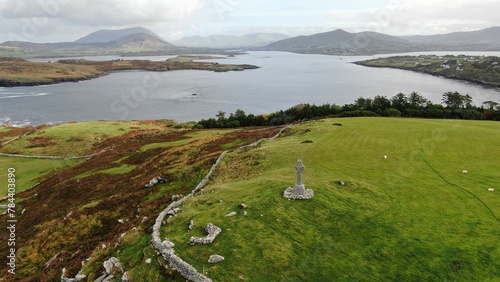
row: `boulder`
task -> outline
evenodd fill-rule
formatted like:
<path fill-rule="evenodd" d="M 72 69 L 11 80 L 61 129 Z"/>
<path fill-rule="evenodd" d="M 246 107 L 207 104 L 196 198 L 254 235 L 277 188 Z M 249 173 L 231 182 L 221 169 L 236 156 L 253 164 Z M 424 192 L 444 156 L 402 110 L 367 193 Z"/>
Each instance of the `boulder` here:
<path fill-rule="evenodd" d="M 226 259 L 222 256 L 218 255 L 211 255 L 209 258 L 208 263 L 218 263 L 223 261 Z"/>
<path fill-rule="evenodd" d="M 234 211 L 226 215 L 224 216 L 226 217 L 231 217 L 236 215 L 237 213 Z"/>

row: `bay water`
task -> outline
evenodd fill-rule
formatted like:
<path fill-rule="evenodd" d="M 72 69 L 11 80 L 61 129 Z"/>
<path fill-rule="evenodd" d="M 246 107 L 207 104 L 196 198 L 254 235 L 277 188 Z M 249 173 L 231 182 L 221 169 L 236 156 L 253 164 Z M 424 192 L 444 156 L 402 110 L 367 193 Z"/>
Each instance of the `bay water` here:
<path fill-rule="evenodd" d="M 378 95 L 391 97 L 400 92 L 407 93 L 416 91 L 434 103 L 440 103 L 442 94 L 448 91 L 458 91 L 472 96 L 475 104 L 480 105 L 487 100 L 500 101 L 500 89 L 488 87 L 408 71 L 385 68 L 372 68 L 355 65 L 351 62 L 374 58 L 372 57 L 348 57 L 298 54 L 282 52 L 251 52 L 236 57 L 212 59 L 208 61 L 220 63 L 249 64 L 258 65 L 260 69 L 219 73 L 206 71 L 186 70 L 163 72 L 134 71 L 116 72 L 95 79 L 73 83 L 28 87 L 0 88 L 0 123 L 5 122 L 19 126 L 49 124 L 73 121 L 171 119 L 181 122 L 194 121 L 215 116 L 217 112 L 222 111 L 229 114 L 239 109 L 243 110 L 248 114 L 263 114 L 289 108 L 300 103 L 323 104 L 327 103 L 341 105 L 352 103 L 359 97 L 372 98 Z M 128 59 L 166 60 L 172 56 L 158 57 L 133 57 Z M 102 58 L 108 60 L 118 57 L 107 56 Z"/>

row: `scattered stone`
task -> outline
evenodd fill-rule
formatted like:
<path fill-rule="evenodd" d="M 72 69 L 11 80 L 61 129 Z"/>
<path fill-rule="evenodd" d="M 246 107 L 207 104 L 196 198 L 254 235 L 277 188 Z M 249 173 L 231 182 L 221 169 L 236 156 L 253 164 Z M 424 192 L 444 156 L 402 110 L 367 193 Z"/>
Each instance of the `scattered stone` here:
<path fill-rule="evenodd" d="M 60 253 L 60 252 L 58 253 L 48 260 L 45 264 L 45 268 L 51 267 L 49 266 L 53 263 L 52 262 L 56 260 Z"/>
<path fill-rule="evenodd" d="M 232 212 L 228 213 L 230 214 L 225 215 L 225 217 L 231 217 L 236 215 L 238 214 L 234 211 Z"/>
<path fill-rule="evenodd" d="M 122 219 L 118 219 L 118 222 L 122 224 L 124 223 L 124 220 Z"/>
<path fill-rule="evenodd" d="M 146 259 L 145 262 L 146 264 L 150 264 L 152 261 L 152 259 L 150 258 Z"/>
<path fill-rule="evenodd" d="M 192 220 L 190 220 L 188 227 L 188 232 L 192 231 L 194 227 L 194 221 Z"/>
<path fill-rule="evenodd" d="M 180 199 L 181 198 L 180 195 L 173 195 L 171 198 L 172 201 L 176 201 Z"/>
<path fill-rule="evenodd" d="M 331 125 L 335 126 L 342 126 L 342 124 L 340 123 L 335 123 Z"/>
<path fill-rule="evenodd" d="M 21 213 L 23 215 L 25 213 L 26 209 L 23 209 Z"/>
<path fill-rule="evenodd" d="M 239 205 L 239 208 L 242 209 L 246 209 L 247 207 L 247 205 L 246 205 L 242 203 L 242 204 Z"/>
<path fill-rule="evenodd" d="M 339 184 L 340 186 L 344 186 L 346 184 L 342 181 L 340 181 Z"/>
<path fill-rule="evenodd" d="M 126 272 L 128 271 L 124 272 L 121 278 L 121 281 L 124 282 L 129 282 L 128 277 L 128 272 Z"/>
<path fill-rule="evenodd" d="M 123 269 L 118 259 L 114 257 L 111 257 L 111 258 L 103 263 L 103 267 L 104 267 L 107 274 L 112 274 L 116 272 L 116 271 L 121 272 L 123 272 Z"/>
<path fill-rule="evenodd" d="M 103 282 L 108 276 L 107 272 L 106 274 L 105 272 L 103 275 L 99 277 L 95 280 L 93 281 L 96 282 Z"/>
<path fill-rule="evenodd" d="M 246 217 L 247 213 L 245 210 L 243 213 Z"/>
<path fill-rule="evenodd" d="M 148 183 L 143 187 L 150 188 L 158 184 L 159 183 L 166 183 L 167 181 L 167 180 L 159 176 L 154 178 Z"/>
<path fill-rule="evenodd" d="M 211 244 L 214 240 L 220 233 L 222 229 L 216 226 L 211 223 L 210 223 L 205 227 L 205 231 L 209 234 L 207 236 L 203 237 L 191 237 L 189 243 L 190 245 L 194 245 Z"/>
<path fill-rule="evenodd" d="M 76 275 L 75 278 L 76 281 L 81 281 L 86 278 L 86 275 L 80 274 L 80 273 Z"/>
<path fill-rule="evenodd" d="M 218 255 L 211 255 L 209 258 L 208 263 L 218 263 L 223 261 L 226 259 L 222 256 Z"/>
<path fill-rule="evenodd" d="M 313 141 L 311 140 L 303 140 L 305 141 L 301 142 L 302 144 L 313 143 Z"/>

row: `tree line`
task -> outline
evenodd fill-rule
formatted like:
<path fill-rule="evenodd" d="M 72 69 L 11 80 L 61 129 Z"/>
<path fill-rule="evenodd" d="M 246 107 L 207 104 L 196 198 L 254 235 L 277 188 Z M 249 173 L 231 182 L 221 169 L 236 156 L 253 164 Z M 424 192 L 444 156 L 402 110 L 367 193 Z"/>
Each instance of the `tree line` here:
<path fill-rule="evenodd" d="M 219 111 L 215 118 L 203 119 L 196 124 L 195 128 L 229 128 L 251 126 L 267 126 L 280 125 L 306 119 L 312 119 L 328 117 L 375 117 L 379 116 L 390 117 L 402 117 L 425 118 L 480 120 L 500 120 L 500 103 L 492 101 L 486 101 L 480 106 L 474 105 L 470 94 L 462 94 L 456 91 L 448 91 L 442 95 L 442 104 L 434 104 L 416 91 L 409 94 L 399 93 L 391 98 L 379 95 L 372 98 L 359 97 L 353 103 L 342 106 L 331 104 L 316 105 L 312 104 L 300 104 L 291 108 L 264 115 L 247 114 L 242 110 L 238 109 L 235 113 L 230 113 L 227 117 L 225 112 Z"/>

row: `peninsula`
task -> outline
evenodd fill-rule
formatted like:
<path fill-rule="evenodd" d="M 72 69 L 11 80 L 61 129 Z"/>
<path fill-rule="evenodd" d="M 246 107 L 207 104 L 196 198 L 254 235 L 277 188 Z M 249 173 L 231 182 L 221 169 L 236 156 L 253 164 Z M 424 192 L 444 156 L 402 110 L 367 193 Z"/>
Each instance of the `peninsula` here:
<path fill-rule="evenodd" d="M 421 55 L 419 56 L 398 56 L 355 62 L 355 64 L 372 67 L 381 67 L 394 68 L 413 71 L 453 79 L 466 81 L 487 86 L 500 87 L 500 57 L 494 56 L 472 56 L 460 55 L 456 56 L 452 55 L 441 56 L 435 55 Z"/>
<path fill-rule="evenodd" d="M 158 71 L 185 70 L 202 70 L 218 72 L 239 71 L 258 68 L 257 66 L 245 64 L 241 65 L 229 64 L 221 64 L 214 62 L 206 62 L 194 61 L 200 59 L 208 59 L 205 57 L 199 58 L 195 56 L 185 57 L 181 56 L 176 58 L 165 61 L 135 60 L 125 60 L 121 59 L 106 61 L 98 61 L 79 59 L 65 59 L 54 62 L 34 62 L 18 58 L 0 58 L 0 87 L 30 86 L 54 84 L 65 82 L 76 82 L 96 78 L 114 71 L 135 70 Z"/>

